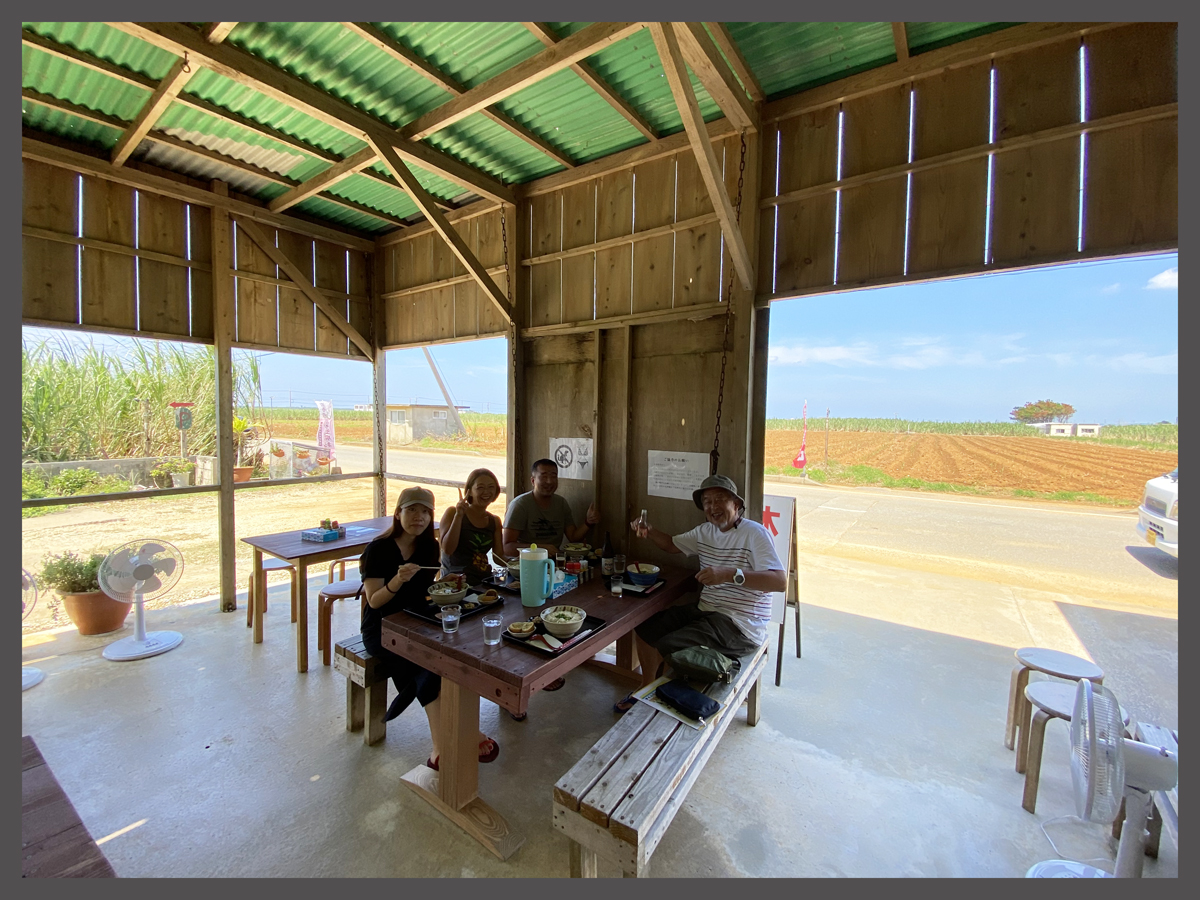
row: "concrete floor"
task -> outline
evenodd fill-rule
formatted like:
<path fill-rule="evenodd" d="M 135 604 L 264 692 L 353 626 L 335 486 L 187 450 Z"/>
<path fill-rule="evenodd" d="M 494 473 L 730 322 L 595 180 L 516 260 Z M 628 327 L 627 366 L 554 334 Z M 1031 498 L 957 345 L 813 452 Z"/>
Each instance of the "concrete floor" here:
<path fill-rule="evenodd" d="M 781 688 L 765 684 L 762 722 L 750 729 L 741 709 L 653 856 L 650 876 L 1020 877 L 1034 862 L 1059 856 L 1113 859 L 1115 846 L 1102 826 L 1057 818 L 1073 814 L 1066 723 L 1049 723 L 1036 816 L 1020 808 L 1023 781 L 1002 741 L 1013 647 L 1035 644 L 1088 655 L 1110 671 L 1108 682 L 1135 717 L 1178 728 L 1176 619 L 1089 605 L 1065 595 L 1015 591 L 995 584 L 802 553 L 803 659 L 795 659 L 791 625 Z M 321 665 L 315 653 L 316 585 L 310 599 L 310 672 L 298 675 L 285 583 L 272 585 L 263 645 L 252 644 L 244 613 L 219 614 L 214 601 L 149 612 L 149 628 L 183 631 L 184 645 L 164 656 L 123 664 L 104 661 L 99 650 L 118 635 L 82 638 L 72 630 L 25 637 L 23 659 L 47 672 L 45 682 L 22 695 L 22 732 L 32 736 L 120 876 L 267 877 L 372 876 L 560 877 L 568 875 L 567 840 L 551 827 L 551 787 L 614 722 L 610 704 L 624 692 L 612 678 L 587 667 L 570 674 L 562 692 L 535 695 L 527 722 L 517 724 L 490 702 L 481 703 L 481 727 L 502 745 L 498 762 L 480 768 L 480 792 L 527 841 L 507 863 L 498 860 L 399 783 L 400 775 L 426 758 L 430 748 L 425 718 L 415 705 L 388 726 L 386 741 L 372 748 L 344 729 L 344 678 Z M 1177 877 L 1177 850 L 1164 833 L 1159 861 L 1147 860 L 1145 877 Z M 337 639 L 357 631 L 357 607 L 336 606 L 333 631 Z M 620 874 L 601 861 L 601 875 Z"/>

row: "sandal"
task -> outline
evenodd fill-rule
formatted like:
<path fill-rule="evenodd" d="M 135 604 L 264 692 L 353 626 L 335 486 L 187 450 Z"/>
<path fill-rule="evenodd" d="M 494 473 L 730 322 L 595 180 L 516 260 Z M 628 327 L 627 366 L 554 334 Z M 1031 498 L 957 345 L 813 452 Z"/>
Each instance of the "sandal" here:
<path fill-rule="evenodd" d="M 480 753 L 478 757 L 479 763 L 489 763 L 494 761 L 498 756 L 500 748 L 498 743 L 493 739 L 485 737 L 485 739 L 479 743 Z M 439 771 L 439 764 L 440 760 L 436 761 L 431 757 L 427 759 L 425 766 L 435 771 Z M 490 743 L 491 749 L 483 753 L 483 748 Z"/>
<path fill-rule="evenodd" d="M 556 691 L 562 688 L 565 684 L 565 677 L 559 677 L 545 686 L 542 690 L 547 691 Z"/>
<path fill-rule="evenodd" d="M 622 699 L 616 702 L 613 706 L 613 711 L 619 714 L 623 714 L 631 709 L 638 702 L 634 696 L 632 691 Z"/>

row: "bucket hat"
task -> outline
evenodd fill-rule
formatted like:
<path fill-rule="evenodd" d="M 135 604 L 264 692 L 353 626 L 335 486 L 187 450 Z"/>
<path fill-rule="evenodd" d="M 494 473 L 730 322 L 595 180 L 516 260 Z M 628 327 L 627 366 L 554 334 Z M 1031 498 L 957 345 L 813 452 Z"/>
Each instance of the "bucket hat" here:
<path fill-rule="evenodd" d="M 705 478 L 699 487 L 693 493 L 693 498 L 696 506 L 703 511 L 702 497 L 704 490 L 715 487 L 724 489 L 734 496 L 742 508 L 746 507 L 745 502 L 738 492 L 735 482 L 726 476 L 715 474 Z"/>
<path fill-rule="evenodd" d="M 402 510 L 410 506 L 419 504 L 427 506 L 432 511 L 435 507 L 435 501 L 433 493 L 427 489 L 419 487 L 409 487 L 402 491 L 399 499 L 398 508 Z"/>

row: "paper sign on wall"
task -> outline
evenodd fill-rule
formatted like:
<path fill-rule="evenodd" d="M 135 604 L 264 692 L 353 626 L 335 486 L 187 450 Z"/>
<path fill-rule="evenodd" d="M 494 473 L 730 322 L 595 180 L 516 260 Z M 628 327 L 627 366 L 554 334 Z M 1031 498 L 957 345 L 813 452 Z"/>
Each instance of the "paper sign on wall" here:
<path fill-rule="evenodd" d="M 589 481 L 593 480 L 593 439 L 578 437 L 564 438 L 551 437 L 549 441 L 549 458 L 558 463 L 558 477 Z"/>
<path fill-rule="evenodd" d="M 708 453 L 648 450 L 647 494 L 651 496 L 667 497 L 691 501 L 693 493 L 709 473 L 710 459 Z"/>

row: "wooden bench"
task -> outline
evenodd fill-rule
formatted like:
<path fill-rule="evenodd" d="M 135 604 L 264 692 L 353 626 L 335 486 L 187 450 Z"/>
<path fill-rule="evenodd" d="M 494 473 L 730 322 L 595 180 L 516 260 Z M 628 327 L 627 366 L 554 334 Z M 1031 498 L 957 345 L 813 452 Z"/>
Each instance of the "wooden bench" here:
<path fill-rule="evenodd" d="M 377 670 L 377 660 L 366 650 L 361 635 L 355 635 L 337 642 L 333 659 L 333 669 L 347 677 L 347 697 L 346 730 L 357 731 L 364 729 L 364 743 L 372 745 L 383 741 L 386 735 L 387 677 Z"/>
<path fill-rule="evenodd" d="M 748 702 L 747 724 L 756 726 L 760 715 L 761 676 L 766 664 L 767 643 L 741 661 L 741 667 L 732 684 L 713 684 L 705 692 L 723 706 L 702 730 L 696 730 L 639 701 L 556 783 L 553 793 L 553 826 L 569 838 L 571 877 L 596 877 L 598 856 L 617 864 L 627 878 L 644 874 L 650 858 L 697 777 L 743 702 Z"/>
<path fill-rule="evenodd" d="M 80 819 L 75 809 L 42 756 L 32 737 L 22 736 L 22 877 L 116 877 L 116 873 Z"/>

